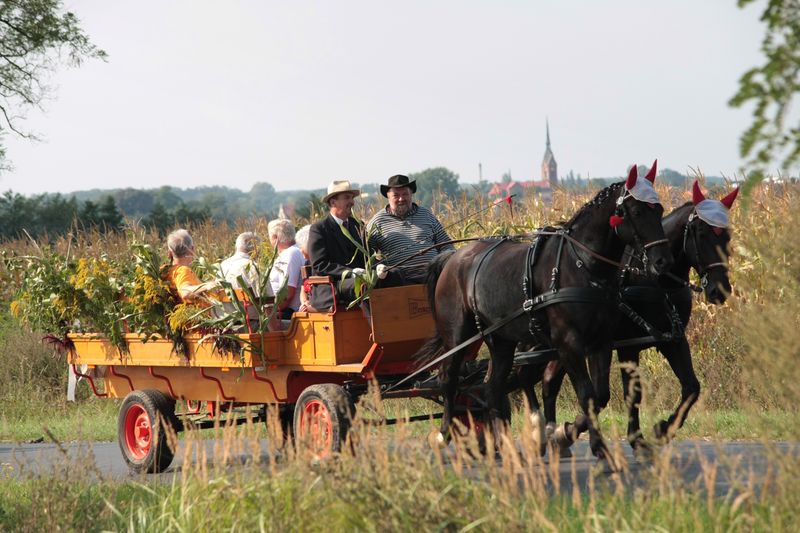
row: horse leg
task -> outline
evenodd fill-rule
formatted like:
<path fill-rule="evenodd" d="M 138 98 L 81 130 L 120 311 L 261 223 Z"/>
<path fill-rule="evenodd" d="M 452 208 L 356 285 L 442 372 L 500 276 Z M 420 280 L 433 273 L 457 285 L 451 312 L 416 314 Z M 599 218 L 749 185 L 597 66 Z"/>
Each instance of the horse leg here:
<path fill-rule="evenodd" d="M 608 383 L 593 384 L 586 366 L 582 351 L 575 346 L 570 346 L 571 349 L 560 349 L 561 361 L 565 367 L 575 390 L 582 410 L 586 420 L 582 421 L 580 417 L 576 418 L 575 428 L 581 428 L 584 424 L 589 432 L 591 450 L 596 457 L 608 461 L 610 466 L 614 467 L 613 459 L 602 437 L 597 419 L 600 409 L 600 403 L 596 387 L 603 393 L 603 386 L 606 390 L 605 394 L 608 395 Z M 590 363 L 594 365 L 594 374 L 602 379 L 603 373 L 600 367 L 606 360 L 610 366 L 611 351 L 609 347 L 606 354 L 603 350 L 594 349 L 589 353 Z M 606 378 L 609 372 L 605 372 Z"/>
<path fill-rule="evenodd" d="M 642 398 L 642 392 L 639 371 L 639 350 L 635 348 L 625 348 L 617 350 L 621 374 L 625 403 L 628 409 L 627 439 L 635 454 L 646 453 L 649 449 L 640 429 L 640 406 Z"/>
<path fill-rule="evenodd" d="M 464 358 L 475 345 L 469 345 L 455 352 L 450 358 L 449 362 L 444 370 L 444 382 L 442 383 L 443 413 L 439 434 L 434 436 L 438 444 L 442 445 L 446 442 L 452 428 L 453 417 L 455 410 L 455 401 L 459 386 L 462 363 Z M 439 324 L 438 326 L 442 332 L 443 346 L 446 352 L 473 335 L 474 331 L 470 326 L 466 315 L 462 314 L 459 319 L 457 315 L 453 313 L 446 324 Z"/>
<path fill-rule="evenodd" d="M 684 423 L 689 411 L 699 397 L 700 385 L 693 368 L 690 348 L 685 337 L 681 337 L 677 342 L 663 344 L 660 348 L 681 384 L 681 400 L 676 410 L 667 420 L 663 420 L 655 425 L 654 430 L 657 439 L 667 442 L 673 437 L 675 433 Z"/>
<path fill-rule="evenodd" d="M 523 365 L 518 372 L 520 383 L 522 386 L 527 399 L 534 442 L 539 448 L 540 455 L 544 456 L 546 452 L 547 438 L 545 423 L 545 418 L 542 413 L 535 390 L 535 384 L 543 379 L 545 368 L 541 365 Z"/>
<path fill-rule="evenodd" d="M 458 391 L 462 362 L 466 352 L 466 348 L 458 351 L 452 355 L 445 371 L 445 379 L 442 385 L 443 395 L 443 414 L 439 434 L 435 436 L 439 445 L 443 445 L 447 440 L 452 429 L 453 414 L 455 411 L 455 399 Z"/>
<path fill-rule="evenodd" d="M 578 434 L 573 435 L 573 431 L 577 429 L 575 425 L 565 422 L 563 426 L 557 427 L 556 410 L 557 398 L 566 375 L 566 371 L 559 361 L 552 361 L 547 364 L 542 382 L 542 389 L 546 427 L 546 436 L 562 458 L 572 457 L 570 448 Z M 582 418 L 582 426 L 586 426 L 585 417 Z"/>
<path fill-rule="evenodd" d="M 513 366 L 513 356 L 516 343 L 493 335 L 486 339 L 491 353 L 491 371 L 489 375 L 487 390 L 487 404 L 488 414 L 487 418 L 496 443 L 510 425 L 511 414 L 510 409 L 510 403 L 506 401 L 506 385 L 509 374 Z"/>

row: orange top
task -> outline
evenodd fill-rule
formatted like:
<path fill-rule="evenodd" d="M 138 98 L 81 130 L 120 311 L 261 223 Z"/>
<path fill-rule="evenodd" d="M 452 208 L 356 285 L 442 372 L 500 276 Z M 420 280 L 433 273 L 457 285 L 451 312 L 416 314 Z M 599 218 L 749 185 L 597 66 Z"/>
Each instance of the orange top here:
<path fill-rule="evenodd" d="M 186 285 L 193 286 L 202 284 L 202 282 L 195 274 L 189 266 L 174 265 L 169 268 L 167 275 L 167 279 L 179 297 L 183 302 L 183 299 L 180 295 L 180 288 Z"/>

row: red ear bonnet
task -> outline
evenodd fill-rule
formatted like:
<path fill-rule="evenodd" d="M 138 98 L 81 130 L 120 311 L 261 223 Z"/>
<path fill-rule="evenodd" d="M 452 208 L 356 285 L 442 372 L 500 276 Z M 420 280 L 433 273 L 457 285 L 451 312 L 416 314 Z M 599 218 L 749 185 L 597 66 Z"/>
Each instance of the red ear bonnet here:
<path fill-rule="evenodd" d="M 656 179 L 657 167 L 657 159 L 656 159 L 653 164 L 649 171 L 645 177 L 646 179 L 652 183 L 654 183 L 655 177 Z"/>
<path fill-rule="evenodd" d="M 635 185 L 637 180 L 638 174 L 636 164 L 633 164 L 630 170 L 625 186 L 628 190 L 632 189 Z"/>
<path fill-rule="evenodd" d="M 693 188 L 692 190 L 693 196 L 692 201 L 695 206 L 706 199 L 703 193 L 700 188 L 699 184 L 696 179 L 693 184 Z"/>
<path fill-rule="evenodd" d="M 730 193 L 722 199 L 720 200 L 723 205 L 728 209 L 730 209 L 737 196 L 739 192 L 739 186 Z"/>

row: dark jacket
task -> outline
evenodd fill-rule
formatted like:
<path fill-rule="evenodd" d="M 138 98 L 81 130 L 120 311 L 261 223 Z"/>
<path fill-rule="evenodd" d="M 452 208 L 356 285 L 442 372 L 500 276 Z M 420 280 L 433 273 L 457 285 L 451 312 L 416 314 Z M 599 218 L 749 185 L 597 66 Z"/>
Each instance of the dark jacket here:
<path fill-rule="evenodd" d="M 309 232 L 308 249 L 311 262 L 313 275 L 320 276 L 330 276 L 335 284 L 340 283 L 342 273 L 353 268 L 364 268 L 364 257 L 348 239 L 332 216 L 328 216 L 312 225 Z M 316 286 L 312 293 L 312 305 L 320 310 L 326 309 L 332 305 L 332 301 L 329 288 L 324 286 Z M 350 235 L 358 242 L 362 243 L 361 234 L 361 226 L 351 217 L 348 222 Z M 354 299 L 352 292 L 352 283 L 346 283 L 340 290 L 339 299 L 348 303 Z"/>

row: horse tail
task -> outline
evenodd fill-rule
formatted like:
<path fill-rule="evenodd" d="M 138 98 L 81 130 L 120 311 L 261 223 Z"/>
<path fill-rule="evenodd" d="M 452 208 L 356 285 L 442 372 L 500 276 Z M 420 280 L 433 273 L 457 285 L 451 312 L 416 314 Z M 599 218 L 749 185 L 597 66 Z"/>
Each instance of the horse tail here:
<path fill-rule="evenodd" d="M 450 250 L 437 255 L 437 257 L 429 264 L 426 282 L 426 287 L 429 305 L 432 315 L 436 320 L 435 299 L 435 291 L 438 280 L 445 265 L 454 252 Z M 444 344 L 442 339 L 437 331 L 414 355 L 413 358 L 420 367 L 442 353 Z"/>
<path fill-rule="evenodd" d="M 435 292 L 438 280 L 445 265 L 450 258 L 455 252 L 451 249 L 440 254 L 429 264 L 426 282 L 426 287 L 429 305 L 431 312 L 435 319 L 436 315 L 435 302 Z"/>

